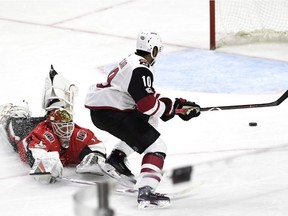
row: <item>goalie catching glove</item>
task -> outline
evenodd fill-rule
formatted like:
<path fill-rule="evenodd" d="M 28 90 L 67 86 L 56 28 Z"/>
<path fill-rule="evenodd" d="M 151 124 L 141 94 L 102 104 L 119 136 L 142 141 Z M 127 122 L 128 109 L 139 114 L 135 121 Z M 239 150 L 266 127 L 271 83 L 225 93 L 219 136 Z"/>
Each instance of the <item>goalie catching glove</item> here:
<path fill-rule="evenodd" d="M 105 155 L 98 153 L 93 152 L 85 156 L 79 165 L 77 165 L 76 169 L 76 173 L 89 173 L 99 175 L 103 175 L 103 173 L 101 167 L 104 166 L 105 162 Z"/>
<path fill-rule="evenodd" d="M 176 98 L 174 104 L 173 103 L 170 98 L 160 98 L 159 100 L 165 103 L 166 107 L 166 108 L 163 114 L 160 118 L 164 121 L 167 121 L 171 119 L 177 114 L 182 120 L 187 121 L 191 119 L 200 115 L 200 106 L 198 105 L 194 102 L 187 101 L 186 99 L 180 98 Z M 178 109 L 178 113 L 177 111 Z"/>

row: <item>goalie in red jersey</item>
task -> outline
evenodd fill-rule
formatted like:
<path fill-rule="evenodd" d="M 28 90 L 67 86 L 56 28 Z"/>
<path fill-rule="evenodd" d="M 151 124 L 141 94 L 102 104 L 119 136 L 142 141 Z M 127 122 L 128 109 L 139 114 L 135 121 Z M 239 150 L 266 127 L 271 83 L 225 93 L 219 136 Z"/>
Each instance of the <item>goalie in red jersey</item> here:
<path fill-rule="evenodd" d="M 105 162 L 105 149 L 103 145 L 89 129 L 83 128 L 74 123 L 71 114 L 64 109 L 60 108 L 61 109 L 56 109 L 50 112 L 46 120 L 40 123 L 23 139 L 17 144 L 18 152 L 22 161 L 27 162 L 32 168 L 29 175 L 33 175 L 35 179 L 41 182 L 47 183 L 55 181 L 57 177 L 61 177 L 62 174 L 63 166 L 77 165 L 76 172 L 81 173 L 85 173 L 90 172 L 102 175 L 100 164 Z"/>
<path fill-rule="evenodd" d="M 67 166 L 76 165 L 76 173 L 90 173 L 103 175 L 100 166 L 105 163 L 106 151 L 104 144 L 95 136 L 93 132 L 88 129 L 81 127 L 73 122 L 73 97 L 71 97 L 71 86 L 65 78 L 60 76 L 52 67 L 46 81 L 44 90 L 43 107 L 46 112 L 43 117 L 31 117 L 31 113 L 26 105 L 19 106 L 11 104 L 7 104 L 0 106 L 0 123 L 6 132 L 8 140 L 23 161 L 27 163 L 32 168 L 29 174 L 36 180 L 42 183 L 50 183 L 55 182 L 58 178 L 62 176 L 63 166 Z"/>

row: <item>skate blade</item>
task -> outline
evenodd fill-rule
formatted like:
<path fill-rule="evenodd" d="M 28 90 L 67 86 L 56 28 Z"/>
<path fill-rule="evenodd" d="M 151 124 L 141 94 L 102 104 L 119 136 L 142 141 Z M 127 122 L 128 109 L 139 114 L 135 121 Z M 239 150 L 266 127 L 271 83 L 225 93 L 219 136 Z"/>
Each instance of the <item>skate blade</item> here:
<path fill-rule="evenodd" d="M 131 188 L 135 188 L 134 187 L 136 183 L 136 180 L 132 178 L 128 177 L 124 175 L 119 175 L 115 170 L 115 168 L 108 164 L 106 164 L 101 168 L 103 172 L 103 173 L 112 178 L 116 180 L 121 185 L 125 187 Z"/>
<path fill-rule="evenodd" d="M 150 209 L 165 208 L 170 206 L 172 204 L 168 201 L 157 201 L 157 203 L 152 203 L 149 201 L 141 201 L 140 203 L 139 201 L 138 209 Z"/>

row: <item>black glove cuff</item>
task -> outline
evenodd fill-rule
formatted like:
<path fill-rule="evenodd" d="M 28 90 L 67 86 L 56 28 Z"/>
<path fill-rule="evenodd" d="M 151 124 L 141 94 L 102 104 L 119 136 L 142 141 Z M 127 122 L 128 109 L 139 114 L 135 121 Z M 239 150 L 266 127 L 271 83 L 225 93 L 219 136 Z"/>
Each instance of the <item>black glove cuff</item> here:
<path fill-rule="evenodd" d="M 175 102 L 173 106 L 173 101 L 172 103 L 171 99 L 167 98 L 160 98 L 159 100 L 163 102 L 163 104 L 164 102 L 166 107 L 164 112 L 163 115 L 159 118 L 161 118 L 161 120 L 165 121 L 165 122 L 171 119 L 175 116 Z"/>

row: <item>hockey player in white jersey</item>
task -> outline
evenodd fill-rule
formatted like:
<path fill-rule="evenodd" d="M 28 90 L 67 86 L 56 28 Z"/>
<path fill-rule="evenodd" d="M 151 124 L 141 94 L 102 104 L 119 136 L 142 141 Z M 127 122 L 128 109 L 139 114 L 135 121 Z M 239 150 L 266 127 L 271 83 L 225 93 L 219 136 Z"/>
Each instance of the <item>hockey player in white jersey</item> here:
<path fill-rule="evenodd" d="M 148 31 L 143 31 L 138 34 L 136 45 L 136 52 L 128 56 L 121 61 L 114 70 L 110 71 L 106 83 L 95 84 L 90 87 L 86 96 L 85 107 L 90 109 L 92 122 L 98 128 L 108 132 L 121 140 L 115 147 L 107 159 L 105 165 L 102 167 L 105 173 L 122 182 L 126 180 L 133 180 L 133 175 L 127 165 L 127 157 L 135 151 L 143 155 L 141 167 L 141 172 L 137 180 L 139 208 L 144 208 L 152 206 L 162 207 L 170 204 L 170 200 L 167 196 L 156 193 L 155 191 L 162 177 L 162 171 L 166 154 L 166 143 L 160 138 L 160 133 L 156 130 L 159 118 L 166 122 L 175 116 L 175 109 L 179 109 L 188 106 L 190 111 L 184 114 L 176 114 L 185 121 L 200 115 L 199 105 L 181 98 L 177 98 L 173 101 L 166 97 L 161 97 L 155 90 L 153 86 L 154 78 L 153 66 L 156 59 L 163 49 L 161 38 L 157 33 Z"/>

